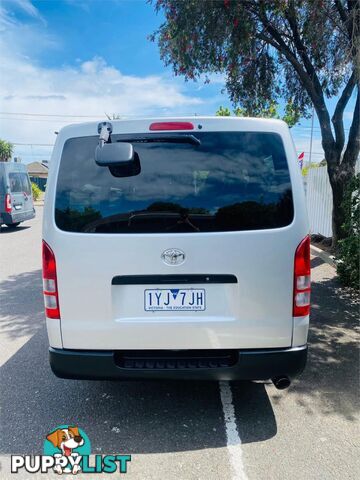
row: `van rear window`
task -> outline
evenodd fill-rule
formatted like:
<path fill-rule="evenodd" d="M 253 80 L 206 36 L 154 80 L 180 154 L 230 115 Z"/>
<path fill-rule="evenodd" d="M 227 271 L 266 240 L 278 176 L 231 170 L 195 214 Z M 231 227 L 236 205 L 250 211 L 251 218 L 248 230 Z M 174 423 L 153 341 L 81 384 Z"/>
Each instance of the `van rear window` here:
<path fill-rule="evenodd" d="M 280 136 L 274 133 L 248 132 L 195 132 L 195 136 L 200 140 L 201 146 L 184 143 L 160 143 L 132 142 L 140 163 L 141 170 L 138 175 L 126 177 L 115 177 L 108 168 L 95 164 L 95 151 L 98 141 L 98 136 L 73 138 L 66 141 L 61 158 L 56 191 L 55 220 L 58 227 L 64 231 L 91 233 L 185 233 L 257 230 L 283 227 L 291 223 L 293 218 L 293 205 L 290 179 L 285 152 Z M 112 135 L 112 142 L 129 140 L 130 135 Z"/>
<path fill-rule="evenodd" d="M 28 195 L 32 194 L 31 193 L 31 188 L 28 176 L 26 173 L 18 172 L 10 172 L 9 175 L 10 191 L 13 193 L 25 193 Z"/>

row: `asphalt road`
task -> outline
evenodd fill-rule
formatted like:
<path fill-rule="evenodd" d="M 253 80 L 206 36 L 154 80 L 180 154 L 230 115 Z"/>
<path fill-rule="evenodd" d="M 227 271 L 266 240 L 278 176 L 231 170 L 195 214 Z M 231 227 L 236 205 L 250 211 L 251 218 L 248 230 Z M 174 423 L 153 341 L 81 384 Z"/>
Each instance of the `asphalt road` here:
<path fill-rule="evenodd" d="M 4 228 L 0 234 L 0 388 L 1 410 L 0 434 L 1 478 L 10 479 L 9 454 L 41 454 L 43 442 L 47 433 L 59 424 L 78 424 L 91 439 L 93 453 L 117 453 L 132 454 L 126 479 L 247 479 L 251 480 L 302 479 L 357 479 L 360 474 L 359 435 L 359 358 L 357 346 L 359 339 L 357 331 L 359 311 L 354 299 L 338 286 L 333 268 L 318 257 L 312 258 L 313 301 L 308 365 L 304 374 L 287 390 L 279 392 L 271 383 L 235 383 L 230 385 L 230 403 L 224 413 L 224 394 L 218 383 L 164 382 L 109 382 L 69 381 L 58 379 L 52 374 L 48 364 L 46 332 L 44 326 L 40 251 L 42 210 L 40 206 L 36 218 L 13 231 Z M 18 475 L 14 478 L 47 478 L 46 475 Z M 96 475 L 91 478 L 107 478 L 109 475 Z"/>

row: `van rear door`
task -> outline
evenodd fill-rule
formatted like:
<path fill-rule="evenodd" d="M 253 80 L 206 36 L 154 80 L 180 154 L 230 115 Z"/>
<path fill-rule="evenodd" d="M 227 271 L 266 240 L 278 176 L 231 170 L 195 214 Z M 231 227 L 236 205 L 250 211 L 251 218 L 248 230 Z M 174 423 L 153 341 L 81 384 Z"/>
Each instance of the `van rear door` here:
<path fill-rule="evenodd" d="M 11 200 L 13 214 L 23 213 L 25 209 L 25 199 L 23 189 L 23 184 L 22 180 L 21 173 L 16 171 L 9 171 L 8 175 L 10 188 Z"/>
<path fill-rule="evenodd" d="M 44 239 L 56 254 L 63 347 L 68 348 L 107 350 L 128 349 L 274 348 L 292 346 L 293 265 L 295 249 L 306 234 L 306 222 L 296 212 L 295 206 L 299 195 L 292 185 L 294 166 L 289 167 L 287 157 L 294 154 L 289 134 L 285 148 L 282 135 L 272 129 L 258 132 L 250 122 L 250 129 L 241 128 L 242 122 L 223 123 L 215 120 L 208 128 L 205 120 L 201 129 L 191 133 L 200 142 L 174 142 L 156 138 L 157 133 L 118 133 L 112 135 L 112 142 L 132 142 L 141 169 L 136 175 L 123 176 L 121 171 L 96 165 L 94 157 L 98 136 L 81 136 L 67 139 L 63 148 L 51 211 L 49 205 L 45 215 L 52 215 L 51 221 L 45 219 Z"/>
<path fill-rule="evenodd" d="M 14 171 L 10 170 L 8 173 L 8 178 L 10 187 L 11 201 L 14 215 L 22 213 L 21 214 L 33 211 L 32 195 L 30 182 L 27 173 L 20 171 Z"/>

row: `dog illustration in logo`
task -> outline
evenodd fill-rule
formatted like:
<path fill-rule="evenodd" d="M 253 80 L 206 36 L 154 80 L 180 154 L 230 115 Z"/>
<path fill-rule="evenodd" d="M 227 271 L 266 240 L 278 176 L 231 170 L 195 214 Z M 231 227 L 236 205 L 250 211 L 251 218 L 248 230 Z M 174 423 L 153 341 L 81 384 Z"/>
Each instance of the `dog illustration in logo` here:
<path fill-rule="evenodd" d="M 83 445 L 84 445 L 84 439 L 79 432 L 78 427 L 69 426 L 68 428 L 64 428 L 58 429 L 48 435 L 47 435 L 46 439 L 52 443 L 54 447 L 56 447 L 61 450 L 61 454 L 54 454 L 54 457 L 58 457 L 63 456 L 76 458 L 79 454 L 72 451 L 75 449 Z M 66 473 L 70 473 L 75 474 L 79 473 L 81 469 L 80 465 L 76 464 L 71 468 L 70 462 L 64 469 L 59 465 L 54 466 L 54 471 L 59 474 Z"/>

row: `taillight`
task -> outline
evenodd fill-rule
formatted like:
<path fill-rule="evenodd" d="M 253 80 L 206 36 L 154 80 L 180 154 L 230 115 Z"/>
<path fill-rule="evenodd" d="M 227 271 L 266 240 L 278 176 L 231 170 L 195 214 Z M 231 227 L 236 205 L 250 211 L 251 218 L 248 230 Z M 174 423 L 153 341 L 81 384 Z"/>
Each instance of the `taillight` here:
<path fill-rule="evenodd" d="M 7 193 L 5 196 L 5 212 L 10 213 L 12 211 L 11 200 L 11 195 Z"/>
<path fill-rule="evenodd" d="M 46 317 L 54 319 L 60 319 L 60 314 L 57 285 L 56 264 L 55 256 L 53 252 L 47 243 L 43 239 L 42 244 L 42 250 L 43 272 L 43 290 L 45 309 Z"/>
<path fill-rule="evenodd" d="M 310 311 L 310 301 L 311 281 L 310 272 L 311 268 L 310 263 L 310 237 L 306 236 L 302 241 L 297 248 L 295 253 L 294 270 L 294 282 L 293 305 L 293 316 L 296 317 L 309 315 Z"/>
<path fill-rule="evenodd" d="M 190 122 L 155 122 L 150 125 L 149 130 L 154 131 L 160 131 L 179 130 L 194 130 L 194 125 Z"/>

